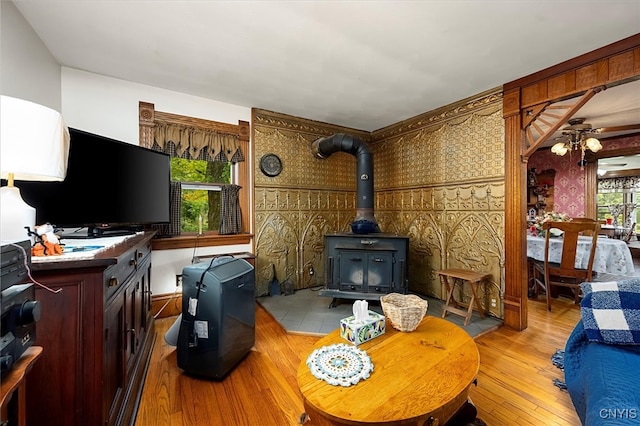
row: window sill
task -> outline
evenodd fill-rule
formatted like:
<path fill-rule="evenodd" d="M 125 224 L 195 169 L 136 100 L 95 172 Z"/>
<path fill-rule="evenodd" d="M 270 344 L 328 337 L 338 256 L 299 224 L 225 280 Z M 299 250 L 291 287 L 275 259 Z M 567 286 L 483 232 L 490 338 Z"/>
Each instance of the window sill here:
<path fill-rule="evenodd" d="M 156 238 L 152 240 L 152 250 L 165 250 L 185 248 L 201 247 L 222 246 L 228 245 L 247 244 L 251 243 L 253 235 L 248 233 L 229 235 L 221 235 L 213 233 L 206 233 L 198 237 L 196 234 L 182 235 L 174 237 L 160 238 Z"/>

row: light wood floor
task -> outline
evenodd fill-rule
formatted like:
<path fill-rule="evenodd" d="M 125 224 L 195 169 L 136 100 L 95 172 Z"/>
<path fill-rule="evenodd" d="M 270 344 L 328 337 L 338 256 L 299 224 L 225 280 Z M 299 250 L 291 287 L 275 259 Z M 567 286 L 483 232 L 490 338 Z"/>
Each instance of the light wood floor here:
<path fill-rule="evenodd" d="M 157 335 L 135 426 L 188 425 L 256 425 L 267 426 L 296 425 L 303 410 L 301 395 L 297 387 L 296 374 L 298 366 L 319 337 L 287 334 L 263 308 L 256 305 L 256 345 L 247 357 L 222 381 L 203 380 L 187 376 L 177 368 L 175 349 L 164 342 L 164 334 L 175 318 L 156 319 Z M 529 302 L 529 326 L 524 332 L 517 332 L 504 327 L 476 338 L 481 361 L 477 387 L 471 387 L 470 396 L 477 408 L 479 417 L 491 426 L 514 425 L 580 425 L 567 392 L 553 385 L 553 378 L 563 380 L 563 373 L 551 363 L 551 356 L 556 350 L 564 347 L 567 338 L 580 317 L 579 307 L 564 299 L 555 300 L 551 314 L 547 312 L 542 296 L 539 302 Z"/>

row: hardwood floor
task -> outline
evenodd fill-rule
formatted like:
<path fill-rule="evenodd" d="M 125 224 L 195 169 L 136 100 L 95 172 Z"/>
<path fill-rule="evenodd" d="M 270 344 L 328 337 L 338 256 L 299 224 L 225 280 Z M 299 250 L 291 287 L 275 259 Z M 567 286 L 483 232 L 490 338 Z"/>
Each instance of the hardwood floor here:
<path fill-rule="evenodd" d="M 164 333 L 174 321 L 175 317 L 156 320 L 157 337 L 150 364 L 135 426 L 186 425 L 255 425 L 274 426 L 299 424 L 299 418 L 303 412 L 302 399 L 296 381 L 297 367 L 320 337 L 287 334 L 263 308 L 256 304 L 256 345 L 247 357 L 222 382 L 188 377 L 177 368 L 175 349 L 164 342 Z M 580 316 L 579 308 L 567 299 L 555 300 L 551 314 L 547 312 L 542 296 L 539 301 L 529 302 L 529 327 L 521 333 L 504 327 L 476 338 L 480 354 L 481 363 L 477 386 L 471 389 L 470 396 L 478 410 L 478 416 L 491 426 L 514 425 L 580 425 L 567 392 L 553 385 L 553 378 L 564 379 L 562 372 L 551 363 L 551 356 L 556 350 L 563 348 L 567 338 Z"/>

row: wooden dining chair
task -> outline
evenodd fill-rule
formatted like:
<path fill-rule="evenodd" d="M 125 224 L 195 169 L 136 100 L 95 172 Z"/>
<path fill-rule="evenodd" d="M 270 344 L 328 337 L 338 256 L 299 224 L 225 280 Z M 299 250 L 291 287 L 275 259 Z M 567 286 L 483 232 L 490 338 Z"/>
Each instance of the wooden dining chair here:
<path fill-rule="evenodd" d="M 596 220 L 589 218 L 582 217 L 578 217 L 576 218 L 572 218 L 571 221 L 575 223 L 576 222 L 582 222 L 591 223 L 595 221 L 596 222 L 601 226 L 606 223 L 606 220 Z M 587 230 L 582 232 L 582 235 L 592 235 L 593 232 L 591 230 Z"/>
<path fill-rule="evenodd" d="M 600 227 L 599 223 L 592 219 L 580 218 L 580 220 L 565 222 L 547 222 L 543 224 L 543 228 L 546 232 L 545 243 L 545 262 L 539 262 L 535 265 L 534 280 L 536 285 L 545 289 L 547 304 L 547 309 L 551 312 L 551 295 L 553 287 L 563 287 L 568 288 L 572 291 L 575 303 L 579 303 L 581 298 L 580 289 L 580 283 L 592 281 L 592 272 L 596 249 L 597 240 Z M 579 269 L 575 267 L 578 244 L 578 236 L 588 236 L 590 243 L 589 257 L 586 269 Z M 550 239 L 553 238 L 551 229 L 562 231 L 562 248 L 560 263 L 549 262 L 549 255 Z"/>

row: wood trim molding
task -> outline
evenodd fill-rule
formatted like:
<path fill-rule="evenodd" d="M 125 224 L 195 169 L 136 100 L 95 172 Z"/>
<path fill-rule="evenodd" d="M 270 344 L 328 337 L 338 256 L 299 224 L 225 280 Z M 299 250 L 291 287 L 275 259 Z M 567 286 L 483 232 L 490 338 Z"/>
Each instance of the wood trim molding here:
<path fill-rule="evenodd" d="M 532 83 L 541 81 L 564 73 L 568 71 L 577 69 L 589 64 L 595 63 L 603 59 L 616 55 L 617 53 L 633 51 L 635 54 L 640 47 L 640 33 L 629 37 L 563 62 L 521 78 L 507 83 L 503 85 L 505 92 L 514 89 L 518 89 L 531 85 Z M 636 68 L 634 74 L 640 73 L 640 68 Z M 636 63 L 636 67 L 640 65 Z"/>
<path fill-rule="evenodd" d="M 561 110 L 565 111 L 561 114 L 555 113 L 554 104 L 544 103 L 542 108 L 526 108 L 522 113 L 523 117 L 527 117 L 529 124 L 524 127 L 526 148 L 523 155 L 526 160 L 563 125 L 598 92 L 602 90 L 602 86 L 597 88 L 587 90 L 574 104 L 568 105 Z M 531 121 L 528 117 L 533 115 L 536 115 Z M 535 136 L 532 128 L 537 132 Z M 538 111 L 537 114 L 533 111 Z"/>
<path fill-rule="evenodd" d="M 253 183 L 251 168 L 253 158 L 250 141 L 251 133 L 251 127 L 249 121 L 238 120 L 238 124 L 233 124 L 164 112 L 155 110 L 155 105 L 149 102 L 139 101 L 139 144 L 150 149 L 154 141 L 154 129 L 156 120 L 172 124 L 194 126 L 228 134 L 238 135 L 240 148 L 246 160 L 236 164 L 239 181 L 246 182 L 239 191 L 240 206 L 242 213 L 242 229 L 248 232 L 253 233 L 253 223 L 250 219 L 253 215 L 252 203 Z M 218 238 L 212 237 L 210 238 L 201 238 L 204 246 L 224 245 L 218 243 Z M 172 237 L 171 243 L 159 244 L 158 249 L 177 248 L 181 247 L 171 247 L 175 242 Z M 194 238 L 186 236 L 188 247 L 192 247 Z"/>
<path fill-rule="evenodd" d="M 142 146 L 151 147 L 153 143 L 153 130 L 155 121 L 162 121 L 170 124 L 192 126 L 227 134 L 238 135 L 240 141 L 248 142 L 250 137 L 250 122 L 239 120 L 237 124 L 233 124 L 209 120 L 154 110 L 156 106 L 152 103 L 139 101 L 139 123 L 141 131 L 140 144 Z"/>
<path fill-rule="evenodd" d="M 151 300 L 152 306 L 151 312 L 154 318 L 165 318 L 179 315 L 182 311 L 182 295 L 180 291 L 179 293 L 153 295 Z"/>
<path fill-rule="evenodd" d="M 528 284 L 526 262 L 526 193 L 527 147 L 526 127 L 527 119 L 527 109 L 539 104 L 556 102 L 580 96 L 590 90 L 596 90 L 602 86 L 610 87 L 640 78 L 640 33 L 565 62 L 503 85 L 503 116 L 505 123 L 505 190 L 506 194 L 505 215 L 505 305 L 504 324 L 519 331 L 527 327 L 527 288 Z"/>
<path fill-rule="evenodd" d="M 158 238 L 152 240 L 152 250 L 162 250 L 186 248 L 220 246 L 247 244 L 251 243 L 253 239 L 253 234 L 243 234 L 221 235 L 214 233 L 206 233 L 199 237 L 194 234 L 177 236 L 168 238 Z"/>

